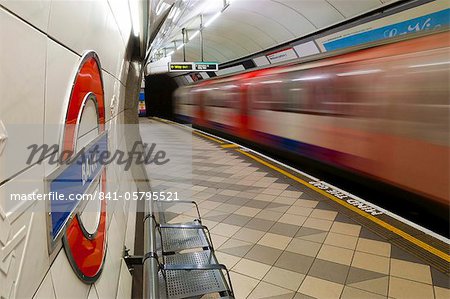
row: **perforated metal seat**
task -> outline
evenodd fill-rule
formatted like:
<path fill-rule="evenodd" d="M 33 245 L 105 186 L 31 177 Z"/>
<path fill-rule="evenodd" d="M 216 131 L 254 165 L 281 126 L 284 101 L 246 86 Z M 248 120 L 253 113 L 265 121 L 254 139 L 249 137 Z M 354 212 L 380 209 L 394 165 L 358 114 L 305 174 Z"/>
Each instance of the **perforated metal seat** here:
<path fill-rule="evenodd" d="M 199 221 L 193 221 L 193 222 L 181 224 L 163 224 L 159 225 L 159 228 L 161 236 L 161 241 L 163 254 L 177 252 L 190 249 L 200 248 L 213 250 L 212 242 L 207 227 L 202 225 Z"/>
<path fill-rule="evenodd" d="M 168 298 L 189 298 L 202 296 L 208 294 L 215 293 L 219 294 L 222 298 L 232 298 L 232 289 L 228 286 L 232 284 L 229 279 L 228 271 L 225 266 L 218 264 L 213 252 L 207 250 L 202 251 L 178 254 L 163 257 L 165 262 L 160 278 L 165 284 Z M 226 271 L 228 279 L 228 283 L 222 271 Z"/>
<path fill-rule="evenodd" d="M 202 224 L 198 206 L 195 202 L 186 201 L 181 203 L 194 204 L 199 218 L 187 223 L 180 223 L 176 224 L 166 223 L 164 209 L 161 208 L 159 212 L 147 215 L 147 218 L 151 218 L 153 222 L 152 226 L 153 231 L 157 230 L 160 236 L 159 241 L 155 240 L 155 250 L 150 257 L 158 262 L 159 274 L 159 289 L 165 292 L 159 297 L 176 298 L 200 298 L 205 295 L 210 294 L 218 295 L 222 298 L 233 298 L 233 291 L 228 270 L 224 265 L 219 264 L 214 254 L 214 250 L 212 240 L 208 228 Z M 163 222 L 157 221 L 157 218 Z"/>

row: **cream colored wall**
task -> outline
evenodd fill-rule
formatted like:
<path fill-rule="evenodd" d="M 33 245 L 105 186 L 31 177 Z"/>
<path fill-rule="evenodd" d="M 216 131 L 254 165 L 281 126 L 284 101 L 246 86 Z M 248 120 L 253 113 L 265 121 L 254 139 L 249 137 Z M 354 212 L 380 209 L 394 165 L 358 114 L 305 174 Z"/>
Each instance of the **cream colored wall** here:
<path fill-rule="evenodd" d="M 137 103 L 134 99 L 139 89 L 141 67 L 139 61 L 131 63 L 132 25 L 128 1 L 114 0 L 80 1 L 35 0 L 29 1 L 10 1 L 0 0 L 0 203 L 0 298 L 126 298 L 131 296 L 131 277 L 122 259 L 124 245 L 133 251 L 136 203 L 120 201 L 108 204 L 107 254 L 102 275 L 94 285 L 88 285 L 79 280 L 69 264 L 64 250 L 60 250 L 54 259 L 50 257 L 47 242 L 47 225 L 43 202 L 19 202 L 12 204 L 7 200 L 10 193 L 17 192 L 23 193 L 44 192 L 44 178 L 56 168 L 45 163 L 27 168 L 25 161 L 26 154 L 23 148 L 24 143 L 58 143 L 59 133 L 49 129 L 50 125 L 62 123 L 71 86 L 82 55 L 87 50 L 94 50 L 100 59 L 104 84 L 106 117 L 106 127 L 109 132 L 109 149 L 126 148 L 125 133 L 123 126 L 126 118 L 134 122 L 134 116 L 126 117 L 127 109 L 137 112 Z M 112 165 L 107 167 L 108 191 L 136 191 L 136 186 L 131 174 L 118 166 Z M 24 156 L 13 168 L 5 167 L 7 159 Z M 28 124 L 29 130 L 15 135 L 14 126 Z"/>

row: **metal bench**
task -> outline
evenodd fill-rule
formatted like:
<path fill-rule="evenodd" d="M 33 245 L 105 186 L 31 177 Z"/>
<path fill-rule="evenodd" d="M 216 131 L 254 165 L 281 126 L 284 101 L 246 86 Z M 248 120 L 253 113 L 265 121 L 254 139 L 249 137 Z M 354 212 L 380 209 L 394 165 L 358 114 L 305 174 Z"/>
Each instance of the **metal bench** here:
<path fill-rule="evenodd" d="M 177 201 L 176 204 L 192 204 L 197 208 L 198 218 L 186 223 L 179 223 L 173 224 L 164 222 L 164 213 L 156 213 L 151 203 L 144 219 L 144 228 L 145 240 L 144 247 L 147 253 L 143 256 L 144 274 L 144 298 L 199 298 L 208 294 L 218 294 L 219 298 L 235 298 L 228 269 L 223 265 L 219 263 L 214 253 L 214 249 L 208 228 L 201 223 L 201 218 L 196 202 Z M 166 202 L 159 202 L 155 204 L 166 204 Z"/>
<path fill-rule="evenodd" d="M 209 249 L 213 251 L 214 249 L 210 233 L 208 228 L 202 224 L 202 222 L 197 203 L 190 201 L 177 201 L 176 203 L 168 202 L 158 202 L 159 205 L 170 204 L 168 205 L 177 204 L 191 204 L 195 206 L 198 217 L 191 222 L 185 223 L 160 223 L 165 221 L 163 212 L 155 213 L 152 216 L 156 223 L 156 226 L 159 232 L 160 238 L 160 245 L 163 255 L 172 254 L 181 251 L 191 249 L 202 248 L 205 250 Z M 157 215 L 163 216 L 157 220 Z"/>

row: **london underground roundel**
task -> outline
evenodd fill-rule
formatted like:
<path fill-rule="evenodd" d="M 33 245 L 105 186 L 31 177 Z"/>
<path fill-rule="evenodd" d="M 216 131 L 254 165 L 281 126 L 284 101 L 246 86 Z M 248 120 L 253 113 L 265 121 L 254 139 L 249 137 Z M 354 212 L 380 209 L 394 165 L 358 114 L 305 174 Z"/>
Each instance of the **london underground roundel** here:
<path fill-rule="evenodd" d="M 98 156 L 107 149 L 108 136 L 105 130 L 105 111 L 104 94 L 100 63 L 96 54 L 92 51 L 83 55 L 73 82 L 71 93 L 68 102 L 60 148 L 61 166 L 47 179 L 49 192 L 63 196 L 64 200 L 51 200 L 49 206 L 49 236 L 51 249 L 55 248 L 61 239 L 67 256 L 74 271 L 81 280 L 87 283 L 93 283 L 100 275 L 103 267 L 106 251 L 106 201 L 99 195 L 106 190 L 106 171 L 105 166 L 98 163 Z"/>

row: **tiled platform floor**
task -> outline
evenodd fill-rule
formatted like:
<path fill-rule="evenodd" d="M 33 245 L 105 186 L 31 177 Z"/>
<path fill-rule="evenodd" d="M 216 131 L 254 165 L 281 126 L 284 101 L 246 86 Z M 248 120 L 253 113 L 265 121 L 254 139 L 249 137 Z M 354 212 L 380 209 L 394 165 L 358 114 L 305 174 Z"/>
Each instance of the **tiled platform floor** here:
<path fill-rule="evenodd" d="M 231 269 L 231 276 L 237 298 L 409 298 L 450 298 L 449 277 L 423 263 L 418 259 L 332 209 L 325 201 L 313 201 L 302 192 L 303 186 L 266 171 L 264 167 L 249 160 L 237 152 L 221 148 L 219 144 L 193 135 L 193 158 L 192 199 L 198 202 L 205 224 L 210 228 L 219 261 Z M 193 209 L 175 217 L 171 222 L 183 222 L 192 220 L 196 215 Z M 154 190 L 168 190 L 171 182 L 158 180 L 152 182 Z"/>

